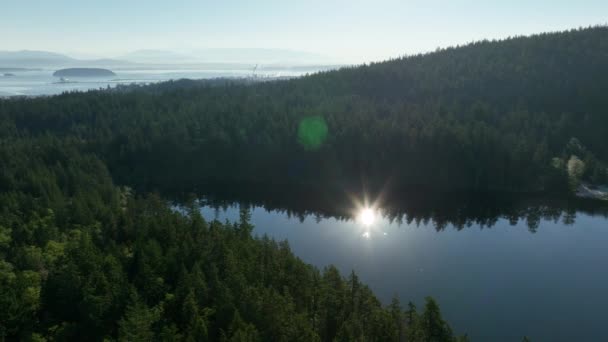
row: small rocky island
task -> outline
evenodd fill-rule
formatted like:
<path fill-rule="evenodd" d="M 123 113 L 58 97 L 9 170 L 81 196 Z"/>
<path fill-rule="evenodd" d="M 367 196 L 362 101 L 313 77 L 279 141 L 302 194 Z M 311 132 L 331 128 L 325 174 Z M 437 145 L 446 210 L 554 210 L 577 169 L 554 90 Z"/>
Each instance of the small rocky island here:
<path fill-rule="evenodd" d="M 106 69 L 98 68 L 69 68 L 65 69 L 58 70 L 52 75 L 58 77 L 107 77 L 116 76 L 116 74 L 110 70 Z"/>

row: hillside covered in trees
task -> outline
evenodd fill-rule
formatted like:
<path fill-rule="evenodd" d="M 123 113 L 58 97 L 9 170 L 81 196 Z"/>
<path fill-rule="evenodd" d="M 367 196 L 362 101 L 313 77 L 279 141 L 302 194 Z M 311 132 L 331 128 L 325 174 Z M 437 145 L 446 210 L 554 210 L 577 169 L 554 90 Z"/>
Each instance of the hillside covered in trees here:
<path fill-rule="evenodd" d="M 74 145 L 100 156 L 117 182 L 147 189 L 190 191 L 208 184 L 240 182 L 297 184 L 336 188 L 357 187 L 363 182 L 374 188 L 389 184 L 392 189 L 414 187 L 444 190 L 525 192 L 562 191 L 567 187 L 570 163 L 570 176 L 598 183 L 607 182 L 608 147 L 605 143 L 608 128 L 608 79 L 602 76 L 608 72 L 608 27 L 597 27 L 498 41 L 483 41 L 430 53 L 276 82 L 180 81 L 122 91 L 100 91 L 66 94 L 55 97 L 1 101 L 2 134 L 50 135 L 73 140 Z"/>
<path fill-rule="evenodd" d="M 274 82 L 212 81 L 177 81 L 148 86 L 65 94 L 55 97 L 0 99 L 0 338 L 30 340 L 126 340 L 327 341 L 368 340 L 449 341 L 456 340 L 432 298 L 418 313 L 411 305 L 404 311 L 397 301 L 385 308 L 354 273 L 344 279 L 333 266 L 320 271 L 298 260 L 286 244 L 252 236 L 246 209 L 237 223 L 206 222 L 191 203 L 187 212 L 176 211 L 167 203 L 168 193 L 204 192 L 209 185 L 237 188 L 242 184 L 305 187 L 312 189 L 393 189 L 419 188 L 445 191 L 564 192 L 581 180 L 606 183 L 608 116 L 608 27 L 597 27 L 497 41 L 484 41 L 425 54 Z"/>

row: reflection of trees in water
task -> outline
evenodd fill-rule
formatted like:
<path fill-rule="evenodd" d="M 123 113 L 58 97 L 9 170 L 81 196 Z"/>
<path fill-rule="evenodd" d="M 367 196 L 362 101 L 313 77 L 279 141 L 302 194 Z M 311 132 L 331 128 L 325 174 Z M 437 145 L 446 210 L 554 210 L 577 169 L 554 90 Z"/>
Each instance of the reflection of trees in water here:
<path fill-rule="evenodd" d="M 458 230 L 471 227 L 488 228 L 494 227 L 499 219 L 507 220 L 511 226 L 519 225 L 523 220 L 532 233 L 536 232 L 542 221 L 561 222 L 566 225 L 573 225 L 576 220 L 577 212 L 608 217 L 608 206 L 601 203 L 568 200 L 528 199 L 503 198 L 499 199 L 483 197 L 476 198 L 450 197 L 449 201 L 442 200 L 426 202 L 422 205 L 397 207 L 392 211 L 386 211 L 386 218 L 391 222 L 424 225 L 432 224 L 437 231 L 445 230 L 449 225 Z"/>
<path fill-rule="evenodd" d="M 437 231 L 442 231 L 450 226 L 458 230 L 472 227 L 491 228 L 501 219 L 507 220 L 512 227 L 524 222 L 532 233 L 536 232 L 543 220 L 572 226 L 576 221 L 577 212 L 592 215 L 600 215 L 608 218 L 608 204 L 588 200 L 566 199 L 554 199 L 531 197 L 519 197 L 491 195 L 436 195 L 410 193 L 401 196 L 385 196 L 373 203 L 380 211 L 383 217 L 391 223 L 424 226 L 432 225 Z M 317 223 L 324 219 L 334 218 L 341 221 L 354 219 L 357 209 L 347 193 L 333 194 L 320 191 L 299 191 L 291 189 L 255 188 L 244 187 L 233 191 L 213 191 L 205 194 L 200 204 L 213 207 L 217 210 L 225 210 L 235 204 L 264 207 L 267 211 L 274 211 L 284 214 L 289 218 L 297 218 L 301 223 L 308 217 L 313 218 Z"/>

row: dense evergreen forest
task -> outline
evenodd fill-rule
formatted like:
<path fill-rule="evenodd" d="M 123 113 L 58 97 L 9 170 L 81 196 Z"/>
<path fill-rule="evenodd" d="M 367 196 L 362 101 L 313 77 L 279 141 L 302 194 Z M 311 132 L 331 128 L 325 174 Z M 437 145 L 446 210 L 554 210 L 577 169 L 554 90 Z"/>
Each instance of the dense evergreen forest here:
<path fill-rule="evenodd" d="M 416 189 L 518 192 L 563 192 L 581 182 L 606 183 L 608 116 L 608 27 L 583 29 L 496 41 L 483 41 L 430 53 L 275 82 L 211 81 L 179 81 L 152 85 L 46 97 L 0 99 L 0 340 L 103 340 L 148 341 L 152 340 L 297 341 L 450 341 L 467 339 L 454 336 L 434 300 L 428 298 L 424 308 L 401 307 L 397 300 L 385 308 L 354 273 L 345 278 L 332 266 L 320 271 L 302 262 L 292 254 L 287 243 L 252 237 L 248 211 L 243 209 L 239 223 L 206 222 L 191 199 L 184 212 L 174 210 L 167 202 L 167 193 L 203 192 L 210 185 L 236 188 L 242 184 L 304 187 L 314 189 Z"/>
<path fill-rule="evenodd" d="M 117 184 L 130 184 L 138 189 L 189 191 L 219 182 L 230 184 L 235 181 L 340 188 L 361 186 L 379 187 L 389 184 L 392 189 L 417 187 L 444 190 L 528 192 L 561 191 L 583 179 L 595 183 L 607 183 L 608 145 L 604 143 L 608 128 L 608 78 L 608 26 L 495 41 L 484 41 L 390 61 L 320 73 L 296 79 L 272 82 L 204 82 L 180 81 L 122 91 L 97 91 L 33 99 L 6 100 L 1 102 L 2 134 L 50 135 L 73 140 L 74 145 L 97 155 L 105 162 Z"/>
<path fill-rule="evenodd" d="M 465 341 L 466 337 L 455 338 L 433 299 L 428 298 L 424 308 L 418 311 L 411 303 L 403 309 L 397 299 L 385 308 L 353 272 L 345 279 L 332 265 L 320 271 L 296 258 L 287 243 L 252 237 L 248 209 L 244 206 L 238 223 L 205 222 L 194 201 L 188 201 L 183 210 L 176 210 L 157 194 L 135 196 L 129 188 L 115 186 L 103 162 L 92 154 L 82 150 L 74 138 L 60 138 L 46 134 L 39 137 L 15 135 L 2 137 L 0 148 L 1 169 L 0 188 L 0 340 L 47 341 L 95 341 L 108 340 L 131 341 L 391 341 Z"/>

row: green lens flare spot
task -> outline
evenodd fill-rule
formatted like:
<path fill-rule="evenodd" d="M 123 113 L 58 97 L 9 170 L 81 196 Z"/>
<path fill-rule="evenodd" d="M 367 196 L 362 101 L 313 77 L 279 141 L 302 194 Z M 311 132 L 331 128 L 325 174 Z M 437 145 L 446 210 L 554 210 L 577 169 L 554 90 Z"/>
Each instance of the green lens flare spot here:
<path fill-rule="evenodd" d="M 304 118 L 300 123 L 298 129 L 298 142 L 307 150 L 315 150 L 319 148 L 324 142 L 327 137 L 328 132 L 328 128 L 326 123 L 322 116 L 318 116 Z"/>

